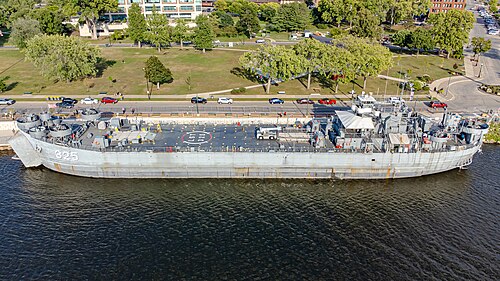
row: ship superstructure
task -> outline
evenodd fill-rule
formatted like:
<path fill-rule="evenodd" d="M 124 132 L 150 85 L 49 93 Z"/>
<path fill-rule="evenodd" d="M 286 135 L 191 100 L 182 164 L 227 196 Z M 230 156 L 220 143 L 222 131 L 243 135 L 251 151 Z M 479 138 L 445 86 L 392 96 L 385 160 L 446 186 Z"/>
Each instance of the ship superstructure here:
<path fill-rule="evenodd" d="M 337 110 L 333 116 L 319 118 L 290 120 L 287 124 L 277 124 L 269 120 L 257 120 L 235 119 L 221 123 L 210 118 L 196 121 L 184 122 L 175 119 L 119 118 L 104 119 L 96 109 L 88 109 L 80 112 L 78 119 L 60 119 L 47 113 L 23 116 L 16 121 L 20 132 L 11 140 L 11 145 L 26 167 L 44 166 L 58 172 L 87 177 L 140 178 L 337 178 L 345 179 L 356 178 L 368 179 L 413 177 L 441 172 L 457 168 L 463 168 L 470 164 L 474 155 L 479 151 L 488 128 L 487 124 L 474 117 L 467 117 L 447 112 L 438 120 L 415 113 L 403 104 L 396 107 L 379 107 L 371 96 L 358 96 L 350 110 Z"/>

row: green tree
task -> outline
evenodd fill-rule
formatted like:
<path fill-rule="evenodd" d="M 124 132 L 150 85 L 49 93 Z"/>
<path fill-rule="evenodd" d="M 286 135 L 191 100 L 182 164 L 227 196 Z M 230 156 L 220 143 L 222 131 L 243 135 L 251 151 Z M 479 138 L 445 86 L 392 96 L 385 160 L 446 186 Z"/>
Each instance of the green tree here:
<path fill-rule="evenodd" d="M 229 10 L 229 3 L 227 1 L 223 0 L 216 0 L 214 4 L 215 10 L 216 8 L 218 12 L 219 11 L 228 12 Z"/>
<path fill-rule="evenodd" d="M 402 30 L 400 30 L 391 36 L 391 40 L 393 44 L 399 46 L 401 49 L 405 47 L 408 47 L 410 43 L 411 31 L 404 29 Z"/>
<path fill-rule="evenodd" d="M 129 36 L 133 41 L 138 43 L 140 49 L 141 43 L 145 40 L 146 36 L 147 24 L 145 19 L 141 12 L 141 9 L 137 3 L 133 3 L 129 9 L 128 14 L 128 25 L 127 32 Z"/>
<path fill-rule="evenodd" d="M 9 39 L 10 42 L 16 46 L 21 49 L 25 48 L 28 40 L 32 38 L 41 33 L 39 22 L 35 20 L 23 18 L 19 18 L 12 23 L 12 30 Z"/>
<path fill-rule="evenodd" d="M 213 41 L 215 38 L 215 34 L 213 26 L 208 16 L 201 15 L 196 18 L 196 22 L 197 26 L 195 30 L 193 39 L 197 49 L 202 49 L 203 53 L 205 53 L 205 50 L 213 48 Z"/>
<path fill-rule="evenodd" d="M 497 13 L 498 11 L 498 1 L 496 0 L 489 0 L 489 8 L 492 13 Z"/>
<path fill-rule="evenodd" d="M 288 4 L 283 4 L 278 10 L 275 16 L 273 17 L 272 22 L 275 30 L 280 31 L 293 31 L 302 30 L 306 27 L 311 24 L 312 20 L 311 14 L 308 8 L 304 3 L 295 2 Z"/>
<path fill-rule="evenodd" d="M 442 13 L 432 14 L 429 19 L 429 23 L 433 24 L 432 33 L 435 41 L 439 48 L 447 51 L 447 58 L 455 52 L 462 52 L 464 44 L 468 42 L 468 37 L 473 25 L 475 19 L 473 14 L 468 11 L 454 10 L 450 10 L 446 13 Z"/>
<path fill-rule="evenodd" d="M 240 15 L 244 12 L 244 11 L 249 10 L 252 12 L 258 13 L 259 9 L 259 7 L 256 3 L 248 1 L 249 0 L 232 0 L 229 5 L 228 12 L 233 13 Z"/>
<path fill-rule="evenodd" d="M 473 37 L 471 43 L 472 43 L 474 55 L 477 56 L 477 61 L 479 61 L 479 57 L 481 53 L 484 53 L 490 50 L 492 46 L 491 40 L 485 40 L 484 38 L 480 37 Z"/>
<path fill-rule="evenodd" d="M 363 77 L 363 89 L 366 88 L 367 77 L 372 76 L 376 76 L 393 65 L 392 57 L 392 53 L 385 47 L 378 44 L 371 44 L 360 38 L 348 37 L 349 38 L 344 38 L 342 44 L 346 46 L 347 50 L 351 53 L 354 58 L 352 62 L 351 67 L 357 74 Z"/>
<path fill-rule="evenodd" d="M 224 12 L 220 11 L 216 11 L 218 12 L 213 13 L 218 19 L 218 25 L 220 28 L 231 27 L 229 26 L 234 26 L 234 21 L 232 17 L 228 14 Z"/>
<path fill-rule="evenodd" d="M 326 70 L 323 63 L 323 58 L 329 46 L 314 39 L 306 39 L 301 41 L 293 47 L 297 56 L 304 58 L 304 71 L 308 74 L 307 85 L 307 89 L 310 89 L 311 79 L 312 73 L 315 72 L 319 73 L 319 75 L 323 75 L 330 70 L 329 67 Z"/>
<path fill-rule="evenodd" d="M 423 28 L 417 28 L 417 29 L 411 32 L 408 44 L 408 47 L 417 50 L 417 58 L 421 50 L 426 51 L 428 51 L 434 49 L 436 44 L 435 45 L 434 39 L 432 36 L 431 31 Z"/>
<path fill-rule="evenodd" d="M 412 15 L 414 16 L 418 16 L 427 15 L 428 12 L 432 5 L 432 1 L 430 0 L 412 0 Z"/>
<path fill-rule="evenodd" d="M 25 55 L 25 59 L 33 63 L 33 65 L 41 71 L 42 75 L 55 80 L 68 82 L 79 79 L 97 75 L 97 68 L 96 66 L 100 52 L 98 48 L 87 43 L 77 37 L 67 37 L 59 35 L 38 35 L 28 41 L 26 47 L 23 51 Z"/>
<path fill-rule="evenodd" d="M 266 93 L 270 94 L 270 89 L 272 81 L 286 81 L 299 74 L 303 71 L 305 63 L 305 58 L 296 55 L 293 49 L 277 45 L 266 45 L 259 48 L 259 49 L 253 52 L 246 52 L 240 59 L 240 65 L 246 70 L 267 80 Z"/>
<path fill-rule="evenodd" d="M 156 56 L 152 56 L 148 58 L 145 64 L 144 73 L 145 71 L 145 78 L 150 82 L 157 85 L 157 89 L 160 89 L 160 84 L 169 83 L 173 82 L 173 77 L 171 71 L 167 68 L 164 65 Z M 149 99 L 152 91 L 148 90 L 149 94 L 148 97 Z"/>
<path fill-rule="evenodd" d="M 171 28 L 168 24 L 168 20 L 165 15 L 159 14 L 156 10 L 155 6 L 153 6 L 153 10 L 151 15 L 147 19 L 147 24 L 145 36 L 146 40 L 155 45 L 158 51 L 161 52 L 162 45 L 169 45 L 171 41 L 171 36 L 172 32 Z"/>
<path fill-rule="evenodd" d="M 258 17 L 256 12 L 252 10 L 245 10 L 240 14 L 240 18 L 236 25 L 236 29 L 241 33 L 245 34 L 247 37 L 251 38 L 253 33 L 255 33 L 259 31 L 260 27 Z"/>
<path fill-rule="evenodd" d="M 265 21 L 270 22 L 277 12 L 280 7 L 281 6 L 277 3 L 273 2 L 263 3 L 259 8 L 260 10 L 260 18 Z"/>
<path fill-rule="evenodd" d="M 49 35 L 59 34 L 63 34 L 64 30 L 63 19 L 64 19 L 60 12 L 58 7 L 54 6 L 49 6 L 42 8 L 33 10 L 31 17 L 39 22 L 42 32 Z"/>
<path fill-rule="evenodd" d="M 318 5 L 318 10 L 321 16 L 322 20 L 328 23 L 332 23 L 337 24 L 337 27 L 340 27 L 341 22 L 345 20 L 351 22 L 357 12 L 357 6 L 356 4 L 358 0 L 321 0 Z"/>
<path fill-rule="evenodd" d="M 188 27 L 185 20 L 183 19 L 177 19 L 176 22 L 176 24 L 173 30 L 173 37 L 176 42 L 180 43 L 181 49 L 183 49 L 183 43 L 189 36 L 188 31 Z"/>
<path fill-rule="evenodd" d="M 117 10 L 118 5 L 118 1 L 114 0 L 70 0 L 66 5 L 73 5 L 81 14 L 81 16 L 91 30 L 91 35 L 92 39 L 97 39 L 97 25 L 99 16 L 106 12 L 112 12 Z"/>
<path fill-rule="evenodd" d="M 333 78 L 334 78 L 336 86 L 335 87 L 335 93 L 339 92 L 338 91 L 339 84 L 344 84 L 349 82 L 355 79 L 356 74 L 355 70 L 353 66 L 355 62 L 355 58 L 347 49 L 334 46 L 330 46 L 322 60 L 326 60 L 325 69 L 329 70 L 327 73 Z"/>
<path fill-rule="evenodd" d="M 390 2 L 390 9 L 388 13 L 388 17 L 390 20 L 391 25 L 392 25 L 410 17 L 413 13 L 413 0 L 394 0 Z"/>
<path fill-rule="evenodd" d="M 361 9 L 357 14 L 354 26 L 352 30 L 353 34 L 359 37 L 376 38 L 380 37 L 382 30 L 380 26 L 380 18 L 367 9 Z"/>
<path fill-rule="evenodd" d="M 3 18 L 4 24 L 10 27 L 13 22 L 20 18 L 28 18 L 33 9 L 33 7 L 37 2 L 34 0 L 4 0 L 1 4 L 2 8 L 0 11 L 1 13 L 0 18 Z"/>

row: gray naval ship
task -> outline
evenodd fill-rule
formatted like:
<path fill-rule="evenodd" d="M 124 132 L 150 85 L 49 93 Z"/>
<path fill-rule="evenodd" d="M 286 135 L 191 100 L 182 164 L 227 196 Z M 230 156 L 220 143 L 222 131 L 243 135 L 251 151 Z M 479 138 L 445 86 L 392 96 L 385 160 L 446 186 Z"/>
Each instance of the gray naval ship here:
<path fill-rule="evenodd" d="M 230 124 L 217 124 L 208 118 L 201 121 L 180 124 L 174 120 L 149 120 L 141 118 L 102 118 L 97 109 L 87 109 L 80 112 L 78 118 L 62 119 L 47 113 L 23 116 L 17 120 L 18 132 L 10 143 L 15 152 L 26 167 L 44 166 L 54 171 L 77 176 L 107 178 L 321 178 L 366 179 L 402 178 L 426 175 L 467 167 L 481 147 L 484 135 L 488 132 L 488 124 L 478 118 L 445 112 L 441 118 L 435 119 L 418 114 L 403 104 L 395 107 L 379 106 L 372 96 L 359 96 L 349 110 L 338 110 L 331 116 L 300 121 L 295 119 L 291 124 L 250 124 L 242 120 L 232 120 Z"/>

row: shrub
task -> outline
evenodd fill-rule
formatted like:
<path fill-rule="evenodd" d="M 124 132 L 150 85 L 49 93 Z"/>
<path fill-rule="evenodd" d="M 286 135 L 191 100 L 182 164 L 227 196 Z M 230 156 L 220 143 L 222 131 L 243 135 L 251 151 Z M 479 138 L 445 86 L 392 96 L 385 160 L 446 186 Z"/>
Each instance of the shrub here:
<path fill-rule="evenodd" d="M 424 74 L 424 75 L 418 78 L 420 80 L 426 83 L 428 83 L 432 81 L 431 77 L 427 74 Z"/>
<path fill-rule="evenodd" d="M 413 87 L 415 91 L 419 91 L 422 90 L 423 86 L 424 86 L 422 82 L 417 80 L 412 80 L 409 82 L 413 84 Z"/>
<path fill-rule="evenodd" d="M 235 88 L 231 90 L 231 94 L 241 94 L 246 92 L 246 88 L 242 87 L 240 88 Z"/>

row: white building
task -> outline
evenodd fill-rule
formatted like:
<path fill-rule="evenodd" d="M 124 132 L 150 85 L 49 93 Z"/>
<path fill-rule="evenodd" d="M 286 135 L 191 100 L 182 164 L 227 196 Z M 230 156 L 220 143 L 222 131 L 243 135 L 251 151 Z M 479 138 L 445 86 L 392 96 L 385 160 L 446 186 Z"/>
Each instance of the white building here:
<path fill-rule="evenodd" d="M 117 0 L 120 13 L 128 14 L 128 10 L 133 3 L 138 3 L 142 10 L 145 15 L 151 14 L 154 6 L 159 13 L 165 14 L 167 18 L 172 19 L 181 18 L 194 20 L 196 17 L 202 13 L 202 0 Z"/>
<path fill-rule="evenodd" d="M 127 28 L 126 20 L 130 6 L 134 3 L 138 3 L 145 17 L 153 13 L 153 6 L 159 14 L 163 14 L 172 22 L 176 19 L 181 18 L 189 20 L 194 20 L 198 15 L 202 14 L 202 0 L 118 0 L 118 11 L 101 16 L 99 23 L 97 26 L 98 36 L 108 36 L 117 30 L 122 30 Z M 85 24 L 79 24 L 80 37 L 91 37 L 91 29 Z"/>

